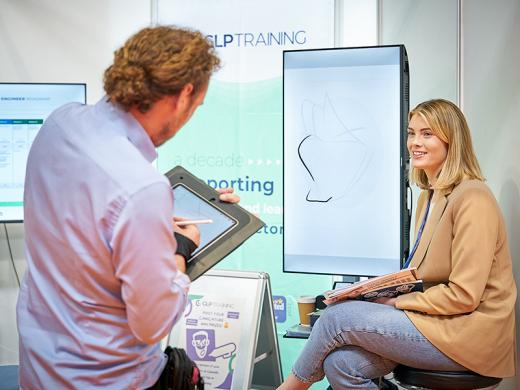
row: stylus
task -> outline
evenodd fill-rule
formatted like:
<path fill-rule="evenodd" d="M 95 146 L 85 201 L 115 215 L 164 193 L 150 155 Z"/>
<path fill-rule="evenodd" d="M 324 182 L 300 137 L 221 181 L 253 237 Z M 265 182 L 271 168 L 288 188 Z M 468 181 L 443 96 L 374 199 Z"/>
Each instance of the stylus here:
<path fill-rule="evenodd" d="M 200 220 L 188 220 L 176 221 L 175 224 L 179 226 L 183 226 L 193 224 L 208 224 L 213 223 L 213 220 L 211 219 L 202 219 Z"/>

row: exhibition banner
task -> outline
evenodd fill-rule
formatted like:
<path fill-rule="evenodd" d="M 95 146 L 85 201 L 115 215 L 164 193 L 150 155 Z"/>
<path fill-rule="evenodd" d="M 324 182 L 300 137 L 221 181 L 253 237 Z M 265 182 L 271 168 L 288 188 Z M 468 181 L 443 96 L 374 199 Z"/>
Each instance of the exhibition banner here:
<path fill-rule="evenodd" d="M 259 216 L 267 225 L 220 264 L 218 268 L 269 272 L 276 301 L 278 334 L 299 321 L 295 298 L 301 295 L 316 295 L 331 288 L 331 277 L 323 276 L 282 273 L 283 202 L 282 179 L 283 120 L 282 115 L 282 50 L 291 50 L 334 47 L 334 0 L 288 0 L 280 1 L 222 0 L 218 1 L 198 0 L 162 0 L 158 2 L 159 24 L 176 25 L 200 30 L 213 42 L 221 59 L 222 67 L 212 78 L 204 104 L 200 106 L 190 121 L 174 138 L 159 149 L 158 167 L 161 172 L 166 172 L 177 165 L 181 165 L 215 188 L 233 187 L 241 197 L 241 205 Z M 284 370 L 288 371 L 302 344 L 296 341 L 280 339 Z M 309 241 L 314 236 L 310 230 Z"/>

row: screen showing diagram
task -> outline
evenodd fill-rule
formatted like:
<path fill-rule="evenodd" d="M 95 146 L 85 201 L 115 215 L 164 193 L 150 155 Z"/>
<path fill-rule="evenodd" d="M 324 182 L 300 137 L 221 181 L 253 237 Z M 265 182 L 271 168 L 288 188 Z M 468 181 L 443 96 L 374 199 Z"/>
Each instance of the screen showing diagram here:
<path fill-rule="evenodd" d="M 0 222 L 13 221 L 23 221 L 23 192 L 26 166 L 28 154 L 32 143 L 46 118 L 53 110 L 66 103 L 73 102 L 86 103 L 86 84 L 32 84 L 0 83 Z"/>
<path fill-rule="evenodd" d="M 378 275 L 398 270 L 400 265 L 401 175 L 402 171 L 401 150 L 401 47 L 374 47 L 362 48 L 298 51 L 284 51 L 284 271 L 350 275 Z"/>
<path fill-rule="evenodd" d="M 199 246 L 192 256 L 194 256 L 203 251 L 213 242 L 231 229 L 238 223 L 238 222 L 191 191 L 184 186 L 180 184 L 173 188 L 174 196 L 174 213 L 176 217 L 182 217 L 191 220 L 211 220 L 211 223 L 197 225 L 200 232 L 201 241 Z"/>

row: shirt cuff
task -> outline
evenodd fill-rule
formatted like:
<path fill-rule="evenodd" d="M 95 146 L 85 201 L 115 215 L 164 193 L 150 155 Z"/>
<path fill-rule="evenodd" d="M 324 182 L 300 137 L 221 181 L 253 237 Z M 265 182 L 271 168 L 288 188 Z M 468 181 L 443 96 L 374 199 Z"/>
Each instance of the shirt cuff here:
<path fill-rule="evenodd" d="M 184 273 L 178 270 L 177 275 L 174 281 L 174 283 L 182 289 L 186 295 L 188 294 L 191 283 L 191 282 L 188 276 Z"/>

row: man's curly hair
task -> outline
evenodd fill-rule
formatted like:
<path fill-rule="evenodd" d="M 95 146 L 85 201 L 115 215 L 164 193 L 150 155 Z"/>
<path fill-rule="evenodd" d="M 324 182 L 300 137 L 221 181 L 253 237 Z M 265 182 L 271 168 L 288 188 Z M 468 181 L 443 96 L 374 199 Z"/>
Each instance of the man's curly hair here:
<path fill-rule="evenodd" d="M 211 42 L 199 32 L 191 30 L 167 26 L 160 26 L 141 30 L 127 40 L 125 44 L 114 53 L 114 63 L 104 72 L 104 88 L 106 93 L 111 101 L 118 104 L 127 111 L 134 106 L 144 113 L 149 110 L 154 102 L 165 96 L 178 94 L 186 84 L 191 83 L 194 87 L 195 94 L 209 82 L 210 75 L 219 68 L 220 61 Z"/>

